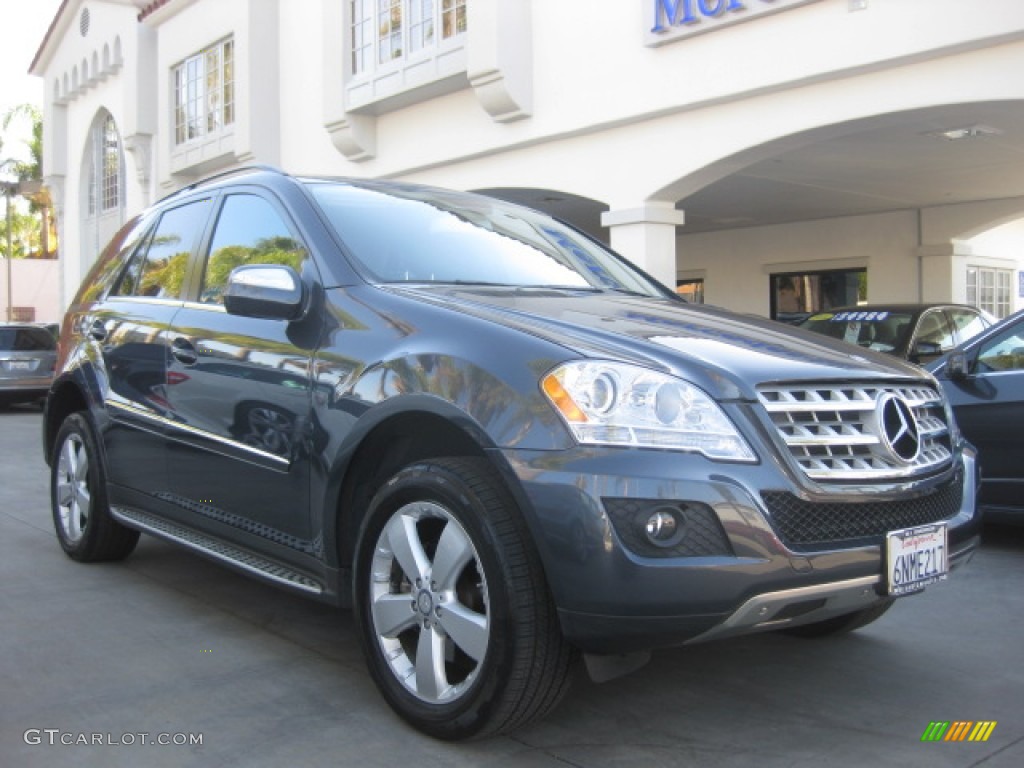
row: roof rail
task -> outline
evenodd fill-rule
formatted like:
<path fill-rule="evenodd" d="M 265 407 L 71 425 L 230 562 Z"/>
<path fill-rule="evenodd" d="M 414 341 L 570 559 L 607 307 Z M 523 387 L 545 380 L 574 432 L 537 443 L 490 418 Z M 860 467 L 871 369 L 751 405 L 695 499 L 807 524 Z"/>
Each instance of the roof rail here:
<path fill-rule="evenodd" d="M 252 164 L 228 169 L 197 180 L 166 195 L 155 203 L 159 204 L 174 197 L 202 186 L 219 179 L 237 174 L 261 171 L 287 176 L 288 174 L 278 167 L 267 164 Z"/>

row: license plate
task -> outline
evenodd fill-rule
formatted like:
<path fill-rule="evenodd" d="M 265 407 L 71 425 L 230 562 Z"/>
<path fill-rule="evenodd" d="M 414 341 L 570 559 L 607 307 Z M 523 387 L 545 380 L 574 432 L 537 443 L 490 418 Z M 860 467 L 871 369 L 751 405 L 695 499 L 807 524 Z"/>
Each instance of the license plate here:
<path fill-rule="evenodd" d="M 32 370 L 32 361 L 8 361 L 8 370 Z"/>
<path fill-rule="evenodd" d="M 947 526 L 944 522 L 891 532 L 887 534 L 887 566 L 888 594 L 901 595 L 917 591 L 928 585 L 946 579 L 948 572 L 948 543 Z"/>

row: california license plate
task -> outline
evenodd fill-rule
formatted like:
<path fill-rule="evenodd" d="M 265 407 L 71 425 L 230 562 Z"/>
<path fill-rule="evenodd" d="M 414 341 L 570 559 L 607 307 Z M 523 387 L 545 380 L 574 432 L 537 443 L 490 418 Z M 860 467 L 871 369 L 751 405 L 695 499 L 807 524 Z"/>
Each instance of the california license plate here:
<path fill-rule="evenodd" d="M 887 533 L 887 568 L 888 594 L 901 595 L 916 591 L 946 578 L 948 573 L 948 531 L 944 522 Z"/>

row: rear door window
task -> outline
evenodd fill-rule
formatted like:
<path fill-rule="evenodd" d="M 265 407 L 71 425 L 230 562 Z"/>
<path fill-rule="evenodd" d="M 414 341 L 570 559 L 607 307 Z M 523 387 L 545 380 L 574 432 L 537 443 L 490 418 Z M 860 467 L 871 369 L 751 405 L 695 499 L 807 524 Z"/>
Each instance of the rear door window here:
<path fill-rule="evenodd" d="M 203 199 L 166 211 L 162 216 L 151 238 L 134 256 L 113 293 L 120 296 L 140 296 L 175 299 L 180 296 L 187 272 L 190 257 L 204 229 L 210 208 L 211 199 Z"/>

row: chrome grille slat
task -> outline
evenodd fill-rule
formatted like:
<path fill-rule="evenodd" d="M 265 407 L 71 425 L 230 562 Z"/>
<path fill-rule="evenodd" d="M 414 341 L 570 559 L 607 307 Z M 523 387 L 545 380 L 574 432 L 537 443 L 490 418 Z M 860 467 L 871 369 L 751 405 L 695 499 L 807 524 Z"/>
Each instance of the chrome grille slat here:
<path fill-rule="evenodd" d="M 822 480 L 898 479 L 941 468 L 950 461 L 952 455 L 942 396 L 936 389 L 926 385 L 891 383 L 827 384 L 793 383 L 761 386 L 758 391 L 759 400 L 796 462 L 811 479 Z M 902 462 L 889 451 L 879 432 L 876 406 L 885 394 L 897 395 L 909 406 L 920 435 L 920 451 L 913 463 Z"/>

